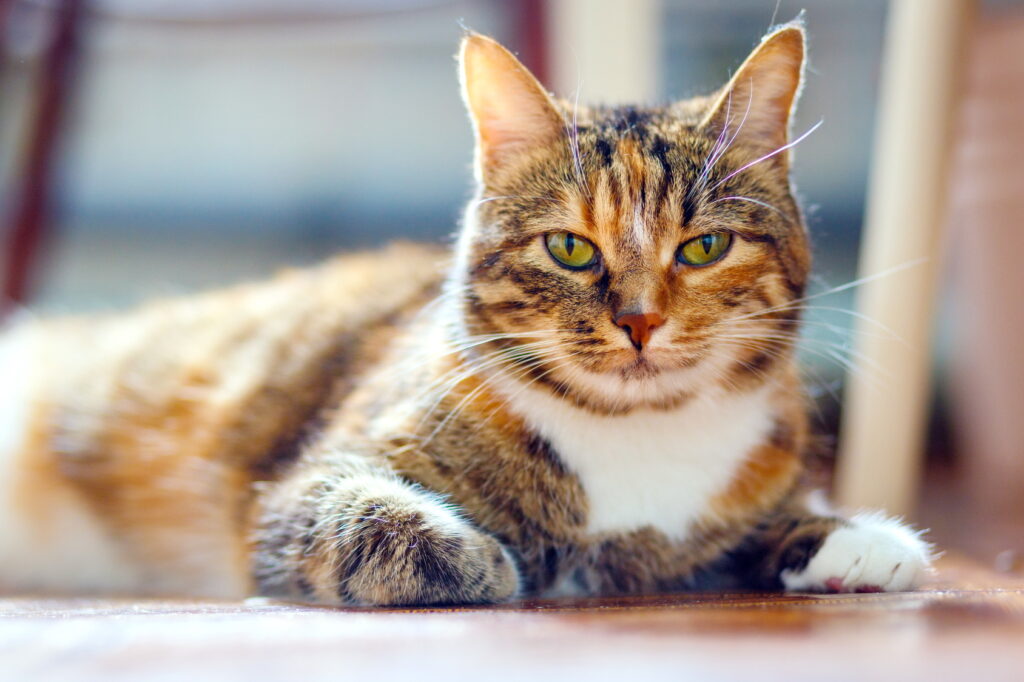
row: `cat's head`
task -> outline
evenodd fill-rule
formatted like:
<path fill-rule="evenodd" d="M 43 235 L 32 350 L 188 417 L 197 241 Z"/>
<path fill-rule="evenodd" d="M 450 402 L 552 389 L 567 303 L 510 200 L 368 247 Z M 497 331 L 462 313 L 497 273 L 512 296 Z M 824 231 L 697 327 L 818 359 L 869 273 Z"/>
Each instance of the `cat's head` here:
<path fill-rule="evenodd" d="M 475 171 L 479 191 L 469 206 L 460 239 L 452 294 L 460 301 L 459 339 L 478 365 L 500 374 L 503 381 L 550 391 L 596 411 L 623 412 L 642 406 L 667 409 L 710 387 L 739 388 L 764 382 L 789 361 L 796 331 L 796 313 L 790 304 L 803 294 L 810 258 L 805 228 L 789 180 L 790 119 L 802 81 L 805 42 L 802 25 L 791 23 L 768 34 L 726 85 L 714 95 L 657 107 L 585 107 L 552 98 L 517 59 L 494 40 L 473 33 L 463 39 L 460 58 L 463 92 L 476 136 Z"/>

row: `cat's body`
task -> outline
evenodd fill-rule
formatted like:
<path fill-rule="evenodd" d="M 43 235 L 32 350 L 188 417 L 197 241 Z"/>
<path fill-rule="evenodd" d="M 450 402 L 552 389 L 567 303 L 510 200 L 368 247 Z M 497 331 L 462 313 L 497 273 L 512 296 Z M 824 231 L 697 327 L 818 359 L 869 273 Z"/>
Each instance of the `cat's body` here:
<path fill-rule="evenodd" d="M 785 143 L 803 58 L 802 30 L 791 26 L 771 34 L 720 96 L 657 109 L 576 109 L 550 99 L 508 53 L 487 38 L 469 36 L 462 51 L 465 94 L 477 132 L 479 195 L 469 208 L 455 255 L 409 245 L 338 260 L 267 283 L 150 306 L 127 316 L 22 323 L 1 337 L 0 364 L 6 384 L 0 409 L 0 588 L 236 595 L 258 592 L 326 602 L 383 604 L 496 601 L 527 593 L 614 593 L 685 589 L 713 582 L 799 589 L 906 589 L 928 566 L 927 548 L 910 531 L 888 520 L 818 516 L 803 508 L 798 484 L 807 437 L 805 408 L 792 356 L 796 310 L 810 264 L 806 236 L 789 187 Z"/>
<path fill-rule="evenodd" d="M 5 385 L 0 422 L 0 501 L 4 521 L 0 528 L 0 583 L 21 588 L 52 588 L 244 595 L 250 582 L 247 510 L 255 498 L 251 483 L 273 477 L 281 465 L 291 463 L 321 410 L 355 381 L 362 367 L 372 366 L 397 322 L 438 295 L 444 253 L 407 245 L 373 255 L 344 257 L 310 270 L 285 273 L 272 281 L 186 299 L 157 302 L 129 315 L 19 323 L 4 334 L 0 349 Z M 418 267 L 403 260 L 412 255 L 421 260 Z"/>

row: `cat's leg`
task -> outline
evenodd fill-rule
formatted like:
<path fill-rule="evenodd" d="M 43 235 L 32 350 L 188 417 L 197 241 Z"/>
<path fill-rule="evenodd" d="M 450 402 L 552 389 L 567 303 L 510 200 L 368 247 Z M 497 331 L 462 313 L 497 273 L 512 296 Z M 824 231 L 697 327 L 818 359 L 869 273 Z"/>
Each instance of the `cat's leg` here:
<path fill-rule="evenodd" d="M 501 602 L 513 597 L 519 589 L 518 574 L 510 554 L 496 539 L 478 529 L 439 497 L 384 471 L 366 470 L 338 475 L 319 467 L 303 470 L 264 492 L 255 537 L 254 576 L 260 593 L 335 604 L 399 605 Z"/>
<path fill-rule="evenodd" d="M 932 551 L 930 544 L 921 539 L 920 534 L 900 521 L 876 512 L 861 513 L 849 518 L 816 514 L 794 507 L 778 511 L 760 525 L 752 540 L 759 556 L 753 561 L 755 584 L 762 587 L 783 588 L 788 591 L 833 592 L 905 591 L 917 588 L 931 569 Z"/>

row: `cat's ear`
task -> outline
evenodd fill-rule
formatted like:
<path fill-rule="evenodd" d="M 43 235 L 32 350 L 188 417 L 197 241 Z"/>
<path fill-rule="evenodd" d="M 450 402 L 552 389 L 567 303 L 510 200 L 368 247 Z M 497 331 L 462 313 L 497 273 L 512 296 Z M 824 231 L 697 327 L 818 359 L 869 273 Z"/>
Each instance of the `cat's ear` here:
<path fill-rule="evenodd" d="M 803 80 L 805 57 L 805 33 L 802 21 L 798 19 L 767 34 L 742 65 L 730 82 L 720 91 L 702 125 L 715 137 L 721 137 L 772 151 L 785 145 L 789 139 L 791 119 Z"/>
<path fill-rule="evenodd" d="M 506 49 L 494 40 L 480 34 L 470 33 L 463 38 L 459 57 L 462 94 L 471 118 L 476 139 L 476 174 L 481 181 L 516 157 L 531 149 L 551 144 L 564 134 L 564 121 L 553 100 L 533 75 Z"/>

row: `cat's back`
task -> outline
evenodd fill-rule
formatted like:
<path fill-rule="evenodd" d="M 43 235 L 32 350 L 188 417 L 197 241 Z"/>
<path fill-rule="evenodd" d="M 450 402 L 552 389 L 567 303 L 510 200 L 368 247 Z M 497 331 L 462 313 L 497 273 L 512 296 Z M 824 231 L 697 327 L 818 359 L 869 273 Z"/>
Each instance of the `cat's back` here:
<path fill-rule="evenodd" d="M 439 249 L 403 243 L 378 251 L 341 256 L 315 267 L 283 271 L 270 280 L 197 295 L 153 302 L 128 313 L 52 319 L 16 325 L 6 336 L 4 362 L 20 367 L 35 394 L 27 402 L 36 404 L 36 416 L 71 438 L 82 438 L 90 425 L 110 417 L 141 419 L 166 431 L 186 421 L 217 419 L 218 429 L 243 428 L 245 420 L 267 420 L 268 414 L 323 398 L 322 393 L 373 363 L 375 354 L 404 321 L 437 295 L 445 257 Z M 48 419 L 39 411 L 57 408 L 65 413 L 58 419 Z"/>

